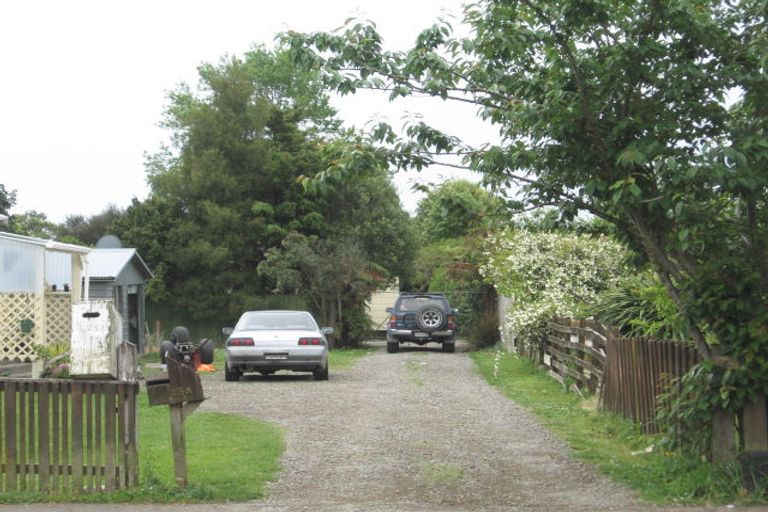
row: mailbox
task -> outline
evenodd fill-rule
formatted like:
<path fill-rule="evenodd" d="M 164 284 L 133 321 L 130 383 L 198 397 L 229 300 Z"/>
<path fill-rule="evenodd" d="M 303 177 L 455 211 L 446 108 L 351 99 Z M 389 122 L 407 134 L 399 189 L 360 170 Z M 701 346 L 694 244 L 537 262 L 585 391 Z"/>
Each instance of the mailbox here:
<path fill-rule="evenodd" d="M 182 404 L 186 402 L 199 402 L 204 400 L 202 385 L 199 375 L 188 365 L 179 362 L 173 358 L 167 358 L 168 374 L 146 379 L 146 387 L 150 406 Z"/>

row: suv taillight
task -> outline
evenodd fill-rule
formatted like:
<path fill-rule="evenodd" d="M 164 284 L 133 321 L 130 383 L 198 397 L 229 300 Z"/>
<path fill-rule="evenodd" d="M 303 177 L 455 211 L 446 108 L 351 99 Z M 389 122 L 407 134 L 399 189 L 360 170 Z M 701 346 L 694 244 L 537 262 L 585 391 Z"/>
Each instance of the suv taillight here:
<path fill-rule="evenodd" d="M 254 346 L 254 340 L 251 338 L 232 338 L 227 341 L 227 346 Z"/>
<path fill-rule="evenodd" d="M 323 340 L 320 338 L 300 338 L 298 341 L 298 345 L 323 345 Z"/>
<path fill-rule="evenodd" d="M 454 328 L 454 316 L 452 315 L 448 315 L 447 318 L 447 329 L 453 330 Z"/>
<path fill-rule="evenodd" d="M 396 328 L 397 320 L 397 316 L 396 314 L 392 314 L 390 317 L 389 322 L 389 327 L 393 329 Z"/>

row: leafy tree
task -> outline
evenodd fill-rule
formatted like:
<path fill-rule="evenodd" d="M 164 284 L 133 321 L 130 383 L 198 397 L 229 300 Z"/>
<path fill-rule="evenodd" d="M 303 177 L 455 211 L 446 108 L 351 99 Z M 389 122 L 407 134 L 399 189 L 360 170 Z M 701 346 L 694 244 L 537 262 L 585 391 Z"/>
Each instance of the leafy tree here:
<path fill-rule="evenodd" d="M 499 128 L 502 143 L 474 148 L 421 122 L 410 125 L 402 141 L 388 125 L 377 126 L 370 136 L 387 144 L 378 150 L 401 167 L 421 168 L 448 153 L 463 154 L 465 166 L 483 173 L 486 181 L 504 189 L 520 186 L 520 202 L 532 207 L 555 205 L 569 218 L 582 209 L 615 225 L 623 238 L 643 252 L 660 277 L 679 314 L 684 318 L 712 379 L 703 401 L 735 409 L 758 393 L 768 391 L 768 207 L 768 149 L 765 75 L 766 13 L 763 1 L 722 2 L 693 0 L 659 1 L 484 0 L 467 7 L 466 18 L 473 30 L 468 38 L 452 38 L 449 24 L 440 22 L 420 33 L 413 48 L 405 52 L 383 51 L 381 38 L 372 24 L 352 22 L 340 33 L 284 34 L 297 63 L 323 69 L 328 84 L 342 94 L 362 88 L 385 89 L 391 98 L 421 94 L 478 105 L 480 116 Z M 350 154 L 332 171 L 341 177 L 356 156 Z M 727 97 L 736 90 L 738 101 L 730 106 Z"/>
<path fill-rule="evenodd" d="M 291 232 L 283 241 L 279 248 L 271 248 L 258 268 L 260 274 L 273 280 L 276 285 L 275 291 L 299 295 L 308 299 L 323 325 L 337 325 L 341 327 L 340 339 L 342 344 L 350 346 L 358 344 L 370 327 L 363 305 L 377 285 L 383 284 L 370 269 L 370 261 L 356 239 L 320 239 Z"/>
<path fill-rule="evenodd" d="M 8 224 L 8 228 L 11 233 L 27 236 L 48 239 L 55 239 L 58 232 L 58 226 L 49 220 L 45 214 L 34 210 L 30 210 L 22 214 L 11 215 Z"/>
<path fill-rule="evenodd" d="M 58 229 L 60 236 L 68 237 L 72 240 L 76 240 L 81 244 L 89 246 L 95 246 L 99 239 L 106 234 L 110 233 L 113 224 L 122 217 L 123 211 L 115 205 L 108 205 L 103 211 L 87 218 L 82 215 L 70 215 L 66 217 L 64 222 L 60 225 Z"/>
<path fill-rule="evenodd" d="M 150 297 L 197 320 L 234 320 L 258 296 L 272 292 L 278 274 L 260 273 L 256 270 L 272 249 L 297 250 L 296 237 L 315 240 L 306 251 L 325 248 L 325 240 L 353 240 L 347 245 L 357 247 L 386 280 L 408 267 L 409 240 L 391 226 L 407 219 L 381 159 L 372 161 L 355 179 L 308 192 L 301 182 L 323 170 L 343 146 L 359 143 L 353 134 L 340 131 L 316 72 L 298 70 L 285 52 L 255 48 L 240 58 L 225 58 L 218 64 L 199 67 L 200 80 L 196 89 L 184 84 L 172 93 L 163 123 L 172 133 L 172 146 L 146 157 L 146 170 L 152 193 L 146 202 L 135 202 L 115 224 L 116 234 L 140 250 L 157 276 L 150 288 Z M 347 303 L 330 317 L 343 321 L 342 332 L 351 332 L 352 311 Z M 320 275 L 322 266 L 312 266 Z M 362 311 L 364 300 L 356 308 Z"/>
<path fill-rule="evenodd" d="M 492 217 L 502 205 L 501 199 L 493 195 L 478 185 L 465 180 L 451 180 L 440 185 L 426 196 L 419 204 L 417 212 L 417 218 L 420 230 L 424 238 L 428 241 L 433 241 L 464 236 L 485 228 Z"/>
<path fill-rule="evenodd" d="M 8 216 L 10 208 L 15 204 L 16 200 L 16 192 L 13 190 L 6 190 L 5 185 L 0 184 L 0 214 Z"/>

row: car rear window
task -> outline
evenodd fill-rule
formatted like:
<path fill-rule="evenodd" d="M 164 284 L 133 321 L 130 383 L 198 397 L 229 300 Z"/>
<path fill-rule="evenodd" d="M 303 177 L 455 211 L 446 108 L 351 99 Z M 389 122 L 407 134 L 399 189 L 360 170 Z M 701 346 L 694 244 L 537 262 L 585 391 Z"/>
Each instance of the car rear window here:
<path fill-rule="evenodd" d="M 430 297 L 409 297 L 405 298 L 401 298 L 397 309 L 402 311 L 407 310 L 416 310 L 427 305 L 434 305 L 444 307 L 444 302 L 443 300 Z"/>
<path fill-rule="evenodd" d="M 309 314 L 304 312 L 250 312 L 244 314 L 236 326 L 235 330 L 317 330 L 317 325 Z"/>

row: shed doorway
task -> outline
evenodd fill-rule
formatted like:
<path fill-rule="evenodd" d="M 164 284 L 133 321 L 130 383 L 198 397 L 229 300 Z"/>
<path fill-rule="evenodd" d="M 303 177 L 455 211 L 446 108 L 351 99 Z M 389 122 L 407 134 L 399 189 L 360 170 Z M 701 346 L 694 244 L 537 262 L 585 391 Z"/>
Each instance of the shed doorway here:
<path fill-rule="evenodd" d="M 127 293 L 128 317 L 128 341 L 139 347 L 139 308 L 138 293 Z"/>

